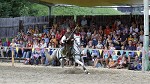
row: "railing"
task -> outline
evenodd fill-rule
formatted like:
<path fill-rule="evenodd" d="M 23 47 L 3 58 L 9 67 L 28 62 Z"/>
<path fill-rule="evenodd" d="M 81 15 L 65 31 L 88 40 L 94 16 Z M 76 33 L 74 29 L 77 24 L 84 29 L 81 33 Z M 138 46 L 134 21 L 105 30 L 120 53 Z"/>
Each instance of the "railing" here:
<path fill-rule="evenodd" d="M 121 56 L 122 54 L 123 56 L 124 51 L 128 57 L 129 53 L 134 53 L 135 55 L 135 52 L 137 56 L 141 56 L 139 55 L 143 52 L 142 51 L 138 51 L 124 50 L 110 50 L 98 49 L 84 48 L 82 49 L 88 49 L 92 54 L 92 51 L 97 51 L 101 54 L 99 55 L 102 55 L 102 52 L 108 53 L 112 54 L 114 51 L 116 55 L 119 51 Z M 12 53 L 12 57 L 0 57 L 0 59 L 6 59 L 10 60 L 11 58 L 12 62 L 12 66 L 14 66 L 14 60 L 26 60 L 23 58 L 15 58 L 14 55 L 14 49 L 18 54 L 18 50 L 21 49 L 31 49 L 33 54 L 33 52 L 34 52 L 36 48 L 33 48 L 29 47 L 31 48 L 23 47 L 13 47 L 15 48 L 9 47 L 3 47 L 3 48 L 6 53 L 6 49 L 11 49 Z M 47 49 L 48 51 L 58 49 L 60 48 L 41 48 L 39 49 L 43 50 Z M 148 51 L 147 53 L 149 53 Z M 145 51 L 145 53 L 146 53 L 146 52 Z"/>

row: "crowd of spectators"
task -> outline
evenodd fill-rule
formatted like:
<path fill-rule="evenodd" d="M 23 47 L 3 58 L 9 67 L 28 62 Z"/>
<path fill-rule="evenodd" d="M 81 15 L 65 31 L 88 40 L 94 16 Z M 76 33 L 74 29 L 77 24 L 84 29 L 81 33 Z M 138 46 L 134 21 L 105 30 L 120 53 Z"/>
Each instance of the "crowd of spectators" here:
<path fill-rule="evenodd" d="M 129 25 L 125 24 L 121 22 L 121 19 L 117 19 L 113 22 L 110 22 L 113 24 L 103 25 L 97 24 L 92 21 L 88 20 L 88 18 L 84 17 L 82 17 L 82 19 L 75 22 L 73 18 L 67 19 L 69 18 L 65 19 L 55 22 L 53 25 L 50 29 L 48 29 L 44 27 L 42 32 L 39 32 L 39 29 L 30 27 L 27 32 L 22 31 L 18 32 L 17 36 L 12 39 L 12 42 L 8 41 L 6 37 L 6 42 L 2 43 L 1 39 L 0 42 L 0 46 L 14 47 L 16 46 L 21 47 L 16 55 L 17 58 L 19 56 L 25 58 L 29 58 L 31 57 L 32 49 L 33 47 L 37 51 L 42 52 L 37 48 L 57 48 L 62 46 L 60 41 L 62 36 L 66 33 L 66 28 L 70 27 L 73 31 L 77 24 L 79 26 L 78 33 L 81 37 L 81 41 L 82 53 L 81 59 L 86 65 L 86 62 L 85 62 L 89 55 L 88 56 L 89 49 L 102 49 L 103 51 L 101 55 L 99 52 L 91 51 L 90 54 L 94 62 L 93 67 L 97 67 L 100 62 L 100 66 L 105 66 L 109 68 L 122 68 L 127 66 L 127 63 L 131 62 L 131 58 L 133 58 L 139 63 L 141 63 L 141 53 L 139 57 L 135 52 L 134 54 L 130 53 L 128 55 L 124 53 L 122 55 L 118 53 L 116 55 L 116 52 L 109 53 L 108 50 L 125 50 L 134 51 L 139 50 L 137 51 L 142 51 L 143 45 L 143 26 L 142 22 L 138 21 L 134 21 Z M 11 51 L 8 50 L 6 56 L 11 56 L 9 55 Z M 44 57 L 44 53 L 42 53 L 41 56 Z M 46 62 L 40 62 L 44 64 Z M 1 51 L 2 53 L 2 48 Z"/>

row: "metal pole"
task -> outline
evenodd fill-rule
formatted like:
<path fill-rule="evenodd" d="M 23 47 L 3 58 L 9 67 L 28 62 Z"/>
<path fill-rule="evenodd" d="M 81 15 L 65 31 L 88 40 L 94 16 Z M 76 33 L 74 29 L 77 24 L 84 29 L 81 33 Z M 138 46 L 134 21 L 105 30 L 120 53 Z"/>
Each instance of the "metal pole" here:
<path fill-rule="evenodd" d="M 53 25 L 51 25 L 52 23 L 51 17 L 52 7 L 51 6 L 48 6 L 49 8 L 48 20 L 49 22 L 49 27 Z"/>
<path fill-rule="evenodd" d="M 148 56 L 149 48 L 149 0 L 144 0 L 144 42 L 143 47 L 144 45 L 143 49 L 142 60 L 142 70 L 143 72 L 148 70 L 149 62 Z"/>

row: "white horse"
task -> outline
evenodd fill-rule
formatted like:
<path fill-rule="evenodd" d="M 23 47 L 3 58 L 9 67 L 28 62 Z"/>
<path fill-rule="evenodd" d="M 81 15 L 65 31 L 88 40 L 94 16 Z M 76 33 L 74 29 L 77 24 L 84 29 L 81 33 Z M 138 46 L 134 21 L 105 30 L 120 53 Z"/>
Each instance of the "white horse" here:
<path fill-rule="evenodd" d="M 76 63 L 80 64 L 83 68 L 83 69 L 86 74 L 90 74 L 89 73 L 85 67 L 85 66 L 80 60 L 81 53 L 80 44 L 80 36 L 74 35 L 74 39 L 73 50 L 73 56 L 72 56 L 75 62 Z M 62 49 L 64 48 L 57 48 L 59 49 L 55 49 L 52 54 L 53 55 L 49 55 L 48 52 L 45 52 L 46 56 L 48 60 L 48 61 L 52 61 L 56 56 L 57 60 L 58 58 L 60 62 L 62 67 L 64 67 L 64 59 L 70 59 L 68 58 L 64 55 L 62 53 Z"/>

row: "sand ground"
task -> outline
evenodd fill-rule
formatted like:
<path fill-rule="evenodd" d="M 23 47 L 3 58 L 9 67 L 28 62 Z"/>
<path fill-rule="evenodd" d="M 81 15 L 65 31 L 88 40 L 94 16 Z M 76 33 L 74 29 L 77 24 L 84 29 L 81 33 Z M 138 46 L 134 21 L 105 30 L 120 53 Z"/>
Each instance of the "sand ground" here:
<path fill-rule="evenodd" d="M 12 68 L 11 63 L 8 63 L 0 62 L 0 84 L 150 84 L 150 72 L 132 71 L 125 69 L 116 69 L 98 68 L 93 68 L 89 66 L 86 68 L 89 70 L 90 74 L 84 74 L 82 68 L 78 66 L 79 67 L 73 68 L 75 67 L 65 67 L 63 68 L 59 67 L 47 66 L 37 65 L 39 66 L 31 65 L 25 65 L 21 63 L 15 63 L 15 67 L 13 67 Z"/>

